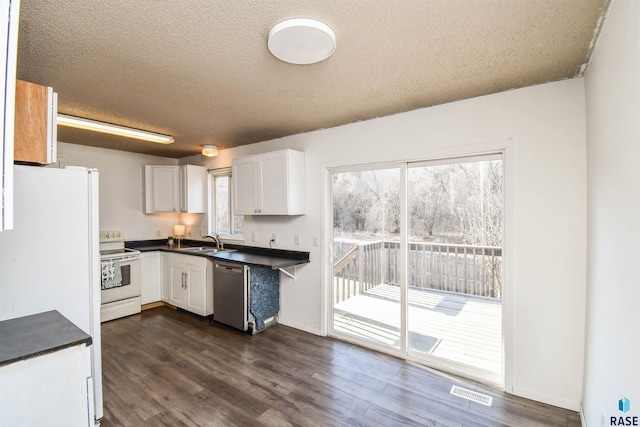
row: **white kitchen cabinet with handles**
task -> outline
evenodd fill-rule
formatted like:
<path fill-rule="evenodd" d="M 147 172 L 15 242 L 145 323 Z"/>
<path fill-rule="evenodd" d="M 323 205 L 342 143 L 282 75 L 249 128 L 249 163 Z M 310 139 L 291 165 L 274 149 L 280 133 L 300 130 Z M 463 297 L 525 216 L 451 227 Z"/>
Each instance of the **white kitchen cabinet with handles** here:
<path fill-rule="evenodd" d="M 171 253 L 162 254 L 164 275 L 163 280 L 168 283 L 163 285 L 163 301 L 175 306 L 202 316 L 208 316 L 213 314 L 213 262 L 203 257 L 194 256 Z"/>
<path fill-rule="evenodd" d="M 206 200 L 206 170 L 203 166 L 189 165 L 176 166 L 168 165 L 145 165 L 145 213 L 163 213 L 172 212 L 201 213 L 205 212 Z"/>
<path fill-rule="evenodd" d="M 241 215 L 305 215 L 305 195 L 304 191 L 305 181 L 305 160 L 303 152 L 287 149 L 238 158 L 232 161 L 233 196 L 235 213 Z"/>

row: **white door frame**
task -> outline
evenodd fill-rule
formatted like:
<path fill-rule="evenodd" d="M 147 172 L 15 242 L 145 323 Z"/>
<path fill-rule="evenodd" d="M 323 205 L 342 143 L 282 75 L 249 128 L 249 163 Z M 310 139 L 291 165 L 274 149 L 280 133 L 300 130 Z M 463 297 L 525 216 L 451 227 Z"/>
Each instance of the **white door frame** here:
<path fill-rule="evenodd" d="M 349 161 L 330 162 L 321 164 L 322 194 L 323 205 L 322 209 L 321 252 L 321 278 L 323 286 L 321 330 L 324 335 L 335 336 L 346 341 L 409 360 L 406 355 L 407 343 L 402 341 L 400 350 L 392 349 L 371 343 L 352 340 L 346 335 L 334 333 L 332 326 L 332 304 L 333 250 L 331 246 L 333 238 L 332 182 L 331 178 L 332 172 L 342 169 L 346 170 L 363 169 L 375 169 L 386 166 L 405 164 L 401 172 L 406 177 L 406 163 L 461 157 L 470 157 L 498 152 L 502 152 L 504 189 L 503 258 L 502 342 L 503 358 L 501 384 L 496 384 L 491 381 L 485 381 L 503 387 L 508 393 L 513 391 L 513 320 L 514 290 L 513 281 L 514 275 L 512 257 L 514 234 L 514 140 L 507 140 L 487 142 L 470 145 L 452 147 L 423 153 L 399 154 L 393 157 L 367 158 L 365 162 Z M 407 246 L 404 240 L 401 245 L 401 269 L 400 276 L 403 281 L 406 277 L 406 256 Z M 406 180 L 401 179 L 402 185 L 401 192 L 404 196 L 400 202 L 406 204 Z M 406 328 L 406 312 L 402 311 L 401 325 Z M 450 372 L 461 374 L 455 367 L 442 367 Z M 402 218 L 401 227 L 406 230 L 406 218 Z M 401 303 L 408 296 L 404 293 L 401 297 Z M 474 378 L 482 382 L 484 378 Z"/>

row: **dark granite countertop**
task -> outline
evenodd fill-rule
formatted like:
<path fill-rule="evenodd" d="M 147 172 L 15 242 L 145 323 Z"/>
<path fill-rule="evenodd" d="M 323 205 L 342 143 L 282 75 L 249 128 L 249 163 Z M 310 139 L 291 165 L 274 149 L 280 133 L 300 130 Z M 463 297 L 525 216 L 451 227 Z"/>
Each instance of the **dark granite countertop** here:
<path fill-rule="evenodd" d="M 165 240 L 147 240 L 143 241 L 129 241 L 125 242 L 125 247 L 138 250 L 142 252 L 161 251 L 211 258 L 217 260 L 235 262 L 244 264 L 266 266 L 275 270 L 282 268 L 309 263 L 309 252 L 295 251 L 254 247 L 234 244 L 224 244 L 225 249 L 230 249 L 233 251 L 224 251 L 213 254 L 183 251 L 174 247 L 168 247 Z M 207 246 L 216 247 L 210 242 L 191 240 L 182 240 L 181 248 L 201 246 Z"/>
<path fill-rule="evenodd" d="M 8 320 L 0 321 L 0 367 L 19 361 L 43 355 L 81 344 L 91 345 L 93 339 L 56 310 L 41 313 Z"/>
<path fill-rule="evenodd" d="M 240 251 L 236 251 L 232 252 L 220 252 L 212 256 L 216 259 L 223 261 L 237 262 L 238 263 L 262 266 L 266 266 L 275 270 L 282 268 L 293 266 L 309 262 L 309 260 L 300 260 L 260 254 L 251 253 Z"/>

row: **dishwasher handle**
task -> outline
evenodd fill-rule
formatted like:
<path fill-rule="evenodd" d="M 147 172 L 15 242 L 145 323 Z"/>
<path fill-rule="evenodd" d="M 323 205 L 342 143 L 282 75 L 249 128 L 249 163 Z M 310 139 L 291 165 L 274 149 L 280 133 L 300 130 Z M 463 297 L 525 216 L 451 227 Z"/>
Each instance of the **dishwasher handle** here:
<path fill-rule="evenodd" d="M 215 265 L 215 269 L 222 272 L 238 274 L 243 274 L 243 267 L 239 265 L 235 264 L 228 264 L 218 263 L 218 261 Z"/>

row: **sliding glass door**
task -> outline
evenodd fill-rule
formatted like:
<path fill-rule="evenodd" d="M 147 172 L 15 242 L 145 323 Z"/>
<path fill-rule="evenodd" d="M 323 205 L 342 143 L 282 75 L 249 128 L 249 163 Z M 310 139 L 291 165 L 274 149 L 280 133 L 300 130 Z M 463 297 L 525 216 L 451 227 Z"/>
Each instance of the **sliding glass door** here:
<path fill-rule="evenodd" d="M 333 255 L 331 334 L 398 355 L 496 382 L 501 382 L 502 364 L 502 280 L 503 166 L 500 154 L 411 163 L 367 169 L 336 170 L 332 172 Z"/>
<path fill-rule="evenodd" d="M 390 246 L 397 247 L 400 234 L 400 196 L 399 192 L 400 169 L 395 167 L 370 170 L 336 171 L 332 177 L 333 203 L 333 308 L 332 312 L 333 330 L 350 337 L 368 341 L 380 346 L 400 349 L 401 345 L 401 310 L 399 284 L 394 276 L 395 270 L 389 270 L 390 263 L 396 264 L 398 260 L 389 260 L 386 248 Z"/>

